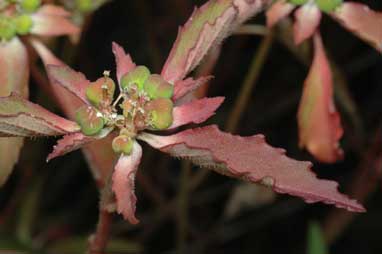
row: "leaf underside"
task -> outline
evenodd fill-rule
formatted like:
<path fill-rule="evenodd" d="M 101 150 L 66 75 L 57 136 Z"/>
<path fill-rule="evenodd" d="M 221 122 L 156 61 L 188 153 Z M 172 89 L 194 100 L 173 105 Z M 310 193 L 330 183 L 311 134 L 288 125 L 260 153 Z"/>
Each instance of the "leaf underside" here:
<path fill-rule="evenodd" d="M 266 143 L 263 135 L 258 135 L 247 137 L 236 136 L 222 132 L 215 126 L 209 126 L 201 128 L 187 130 L 174 135 L 163 137 L 145 133 L 140 135 L 139 139 L 144 140 L 152 146 L 176 157 L 189 159 L 198 165 L 212 169 L 221 174 L 242 179 L 251 182 L 263 184 L 272 188 L 277 192 L 281 193 L 285 193 L 303 198 L 307 203 L 322 202 L 328 204 L 332 204 L 340 208 L 344 208 L 350 211 L 359 212 L 365 211 L 362 205 L 342 194 L 337 191 L 338 184 L 333 181 L 318 179 L 312 171 L 310 162 L 298 161 L 287 157 L 284 150 L 272 147 Z"/>

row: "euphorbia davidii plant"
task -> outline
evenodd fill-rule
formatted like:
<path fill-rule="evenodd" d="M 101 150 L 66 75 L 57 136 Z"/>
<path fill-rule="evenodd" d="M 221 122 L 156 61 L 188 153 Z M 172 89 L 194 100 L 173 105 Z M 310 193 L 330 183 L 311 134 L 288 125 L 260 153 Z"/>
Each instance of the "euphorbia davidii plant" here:
<path fill-rule="evenodd" d="M 13 92 L 17 92 L 24 97 L 28 97 L 29 65 L 28 52 L 22 42 L 39 42 L 35 35 L 42 36 L 54 36 L 74 34 L 78 33 L 79 29 L 69 21 L 70 14 L 62 8 L 58 6 L 49 4 L 42 4 L 40 0 L 19 0 L 15 1 L 7 0 L 0 0 L 0 61 L 1 65 L 0 76 L 0 96 L 6 96 Z M 19 152 L 24 140 L 17 138 L 11 139 L 0 139 L 0 185 L 4 182 L 18 159 Z"/>
<path fill-rule="evenodd" d="M 332 163 L 342 158 L 343 152 L 339 145 L 339 141 L 342 136 L 343 132 L 340 121 L 340 116 L 336 109 L 333 99 L 333 85 L 332 74 L 329 62 L 326 55 L 318 28 L 322 16 L 322 12 L 326 13 L 332 17 L 347 29 L 372 45 L 377 51 L 382 51 L 382 13 L 374 11 L 362 4 L 353 2 L 344 2 L 341 0 L 278 0 L 267 11 L 267 26 L 271 27 L 288 15 L 297 7 L 299 7 L 295 13 L 294 34 L 295 43 L 298 44 L 313 36 L 314 38 L 314 59 L 308 76 L 305 82 L 303 96 L 300 105 L 298 115 L 300 146 L 305 148 L 321 162 Z"/>
<path fill-rule="evenodd" d="M 195 12 L 189 22 L 182 28 L 171 52 L 160 74 L 152 74 L 145 66 L 137 66 L 119 45 L 113 43 L 113 49 L 116 59 L 117 82 L 113 81 L 105 71 L 104 76 L 93 82 L 88 81 L 84 75 L 62 65 L 48 67 L 50 78 L 78 97 L 86 105 L 78 109 L 76 116 L 77 123 L 54 115 L 40 107 L 16 95 L 0 98 L 0 132 L 2 136 L 49 136 L 64 135 L 49 156 L 48 160 L 67 153 L 109 135 L 115 135 L 113 142 L 109 144 L 119 156 L 112 176 L 112 188 L 115 194 L 118 212 L 132 223 L 138 223 L 135 213 L 136 196 L 134 192 L 135 176 L 143 153 L 138 141 L 145 141 L 154 148 L 179 158 L 189 159 L 198 165 L 208 168 L 225 175 L 263 184 L 281 193 L 286 193 L 303 198 L 308 202 L 323 202 L 353 211 L 360 212 L 364 211 L 362 205 L 338 192 L 336 182 L 317 179 L 311 169 L 311 163 L 298 161 L 288 158 L 283 149 L 273 148 L 265 142 L 264 136 L 241 137 L 222 132 L 214 125 L 182 131 L 171 135 L 158 135 L 162 131 L 175 131 L 177 127 L 191 123 L 201 123 L 212 116 L 224 99 L 220 97 L 199 99 L 188 101 L 182 99 L 196 88 L 204 78 L 195 81 L 191 78 L 185 79 L 189 72 L 198 64 L 211 45 L 219 40 L 229 26 L 252 14 L 247 10 L 258 10 L 250 3 L 238 1 L 211 1 Z M 116 83 L 120 93 L 114 97 Z M 258 8 L 260 2 L 253 2 Z"/>

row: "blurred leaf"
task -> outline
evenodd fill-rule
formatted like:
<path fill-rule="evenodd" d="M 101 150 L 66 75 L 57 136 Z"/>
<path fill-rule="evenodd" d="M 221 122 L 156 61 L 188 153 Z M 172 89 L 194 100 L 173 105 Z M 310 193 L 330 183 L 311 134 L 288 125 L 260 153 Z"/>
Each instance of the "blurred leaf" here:
<path fill-rule="evenodd" d="M 307 250 L 307 254 L 327 254 L 329 253 L 320 227 L 318 223 L 312 221 L 309 225 L 308 237 Z"/>
<path fill-rule="evenodd" d="M 21 206 L 19 210 L 18 219 L 17 221 L 18 223 L 16 227 L 16 234 L 17 238 L 20 242 L 24 244 L 28 244 L 31 242 L 32 232 L 39 205 L 39 200 L 42 188 L 42 182 L 43 178 L 39 177 L 41 178 L 36 179 L 36 180 L 32 186 L 28 191 L 21 202 Z"/>

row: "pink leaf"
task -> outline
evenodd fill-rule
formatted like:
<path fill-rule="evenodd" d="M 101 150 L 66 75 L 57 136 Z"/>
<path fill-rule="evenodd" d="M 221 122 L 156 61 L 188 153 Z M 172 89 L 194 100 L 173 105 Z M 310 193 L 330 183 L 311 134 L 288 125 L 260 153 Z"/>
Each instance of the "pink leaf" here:
<path fill-rule="evenodd" d="M 162 75 L 164 79 L 171 83 L 184 79 L 185 76 L 197 66 L 212 46 L 221 42 L 234 28 L 259 11 L 260 11 L 266 1 L 254 0 L 256 1 L 238 0 L 221 0 L 217 1 L 209 1 L 201 7 L 195 9 L 192 15 L 184 26 L 179 29 L 178 35 L 173 47 L 165 64 L 162 70 Z"/>
<path fill-rule="evenodd" d="M 321 12 L 315 4 L 313 4 L 307 3 L 299 8 L 295 13 L 294 34 L 294 38 L 295 42 L 297 45 L 301 43 L 305 40 L 309 38 L 314 34 L 318 27 L 321 19 Z"/>
<path fill-rule="evenodd" d="M 12 92 L 18 92 L 24 97 L 28 97 L 29 64 L 27 51 L 19 39 L 16 38 L 9 42 L 0 44 L 0 96 L 8 96 Z M 20 151 L 23 145 L 23 138 L 0 138 L 0 186 L 5 183 L 19 157 Z"/>
<path fill-rule="evenodd" d="M 123 75 L 129 72 L 135 68 L 136 66 L 134 62 L 132 60 L 129 54 L 126 54 L 124 50 L 121 46 L 114 42 L 112 44 L 112 50 L 115 56 L 116 65 L 117 71 L 117 78 L 119 83 Z"/>
<path fill-rule="evenodd" d="M 66 135 L 61 139 L 57 142 L 57 145 L 55 145 L 52 153 L 48 155 L 47 161 L 49 161 L 54 158 L 61 156 L 78 149 L 81 148 L 86 145 L 97 140 L 102 139 L 109 135 L 113 130 L 113 128 L 104 128 L 100 133 L 95 136 L 86 136 L 80 132 Z"/>
<path fill-rule="evenodd" d="M 280 0 L 282 1 L 277 1 L 266 11 L 267 23 L 267 27 L 272 27 L 281 20 L 287 16 L 292 12 L 295 7 L 296 6 L 284 0 Z"/>
<path fill-rule="evenodd" d="M 86 136 L 79 132 L 77 133 L 69 134 L 64 136 L 63 138 L 58 141 L 57 145 L 54 146 L 53 152 L 49 154 L 47 158 L 47 162 L 57 157 L 62 156 L 70 152 L 74 151 L 91 142 L 95 140 L 95 138 L 93 137 Z"/>
<path fill-rule="evenodd" d="M 317 179 L 315 174 L 311 170 L 311 163 L 294 160 L 286 156 L 284 150 L 272 147 L 265 142 L 263 135 L 258 135 L 247 137 L 236 136 L 222 132 L 215 126 L 208 126 L 206 127 L 187 130 L 174 135 L 163 137 L 145 133 L 140 135 L 139 139 L 144 140 L 152 146 L 176 157 L 189 159 L 198 165 L 208 167 L 222 174 L 246 180 L 252 182 L 260 183 L 273 188 L 276 192 L 285 193 L 303 198 L 307 203 L 322 202 L 346 209 L 350 211 L 361 212 L 366 211 L 360 204 L 344 195 L 339 193 L 337 189 L 338 184 L 332 181 Z"/>
<path fill-rule="evenodd" d="M 340 117 L 335 107 L 333 99 L 333 81 L 329 63 L 325 54 L 320 35 L 316 34 L 314 38 L 315 56 L 310 71 L 304 85 L 304 89 L 298 114 L 299 131 L 300 141 L 300 146 L 305 147 L 320 161 L 328 163 L 333 163 L 343 157 L 343 152 L 339 146 L 339 140 L 343 133 L 340 121 Z"/>
<path fill-rule="evenodd" d="M 134 225 L 140 222 L 135 216 L 136 204 L 137 199 L 135 195 L 135 177 L 142 155 L 142 148 L 136 141 L 133 146 L 132 154 L 128 156 L 121 156 L 116 165 L 115 170 L 113 174 L 113 179 L 112 188 L 116 196 L 117 205 L 117 209 L 118 213 L 122 214 L 124 218 Z"/>
<path fill-rule="evenodd" d="M 172 98 L 174 102 L 175 101 L 176 101 L 189 93 L 193 92 L 197 89 L 202 85 L 206 84 L 211 78 L 212 80 L 212 76 L 207 76 L 205 77 L 201 77 L 196 80 L 192 79 L 194 78 L 189 78 L 175 82 L 174 87 L 174 94 Z"/>
<path fill-rule="evenodd" d="M 58 66 L 54 65 L 48 65 L 47 68 L 48 74 L 51 80 L 57 83 L 69 91 L 80 99 L 85 103 L 88 104 L 86 96 L 86 88 L 90 85 L 90 81 L 86 79 L 86 78 L 82 73 L 74 71 L 69 67 L 65 65 Z"/>
<path fill-rule="evenodd" d="M 361 38 L 368 42 L 379 51 L 382 52 L 382 12 L 373 11 L 367 6 L 360 3 L 350 2 L 346 2 L 334 12 L 330 15 L 335 18 L 345 27 L 357 35 Z"/>
<path fill-rule="evenodd" d="M 69 13 L 60 7 L 52 5 L 44 5 L 34 14 L 32 16 L 33 25 L 32 28 L 31 33 L 39 35 L 48 36 L 55 36 L 75 34 L 79 33 L 80 29 L 72 23 L 69 19 Z"/>
<path fill-rule="evenodd" d="M 38 105 L 28 101 L 15 94 L 11 94 L 9 97 L 0 97 L 0 137 L 5 137 L 18 136 L 22 137 L 39 136 L 51 136 L 64 135 L 70 133 L 79 131 L 80 127 L 75 123 L 50 112 Z"/>
<path fill-rule="evenodd" d="M 190 102 L 174 108 L 173 113 L 173 124 L 168 128 L 171 129 L 176 128 L 183 125 L 191 123 L 199 124 L 205 121 L 213 115 L 214 115 L 217 108 L 221 105 L 224 100 L 224 97 L 215 97 L 213 98 L 205 98 L 197 100 L 194 100 Z"/>

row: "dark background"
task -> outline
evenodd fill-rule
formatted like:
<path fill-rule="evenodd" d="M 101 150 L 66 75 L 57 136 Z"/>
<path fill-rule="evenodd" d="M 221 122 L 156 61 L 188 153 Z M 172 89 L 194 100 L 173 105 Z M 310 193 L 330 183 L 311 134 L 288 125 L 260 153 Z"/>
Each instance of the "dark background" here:
<path fill-rule="evenodd" d="M 308 226 L 310 222 L 316 221 L 323 225 L 323 230 L 330 243 L 330 254 L 382 253 L 381 237 L 382 233 L 382 200 L 380 172 L 382 171 L 381 160 L 382 58 L 378 52 L 341 27 L 328 16 L 324 16 L 320 28 L 327 52 L 344 79 L 342 83 L 336 81 L 336 94 L 345 93 L 349 97 L 336 96 L 337 109 L 341 112 L 345 133 L 341 143 L 345 152 L 344 160 L 333 165 L 320 164 L 306 152 L 298 148 L 296 114 L 304 80 L 308 72 L 310 53 L 306 64 L 282 44 L 277 31 L 270 51 L 258 81 L 235 132 L 243 136 L 261 133 L 265 134 L 268 142 L 274 146 L 285 148 L 290 157 L 314 162 L 314 171 L 321 177 L 339 181 L 342 191 L 360 199 L 368 210 L 365 214 L 353 215 L 323 204 L 308 205 L 299 199 L 277 194 L 275 201 L 262 205 L 258 201 L 267 193 L 262 190 L 248 201 L 251 205 L 243 207 L 231 219 L 224 216 L 227 204 L 234 190 L 241 182 L 212 173 L 189 195 L 189 221 L 186 253 L 257 253 L 261 254 L 282 253 L 286 254 L 305 253 Z M 87 237 L 94 231 L 98 214 L 98 191 L 81 152 L 77 151 L 46 164 L 45 159 L 55 141 L 51 139 L 32 140 L 27 141 L 21 160 L 8 182 L 0 191 L 0 249 L 22 250 L 26 253 L 81 253 Z M 148 66 L 154 72 L 159 72 L 176 37 L 178 26 L 185 23 L 195 5 L 199 5 L 205 1 L 179 0 L 151 1 L 147 0 L 123 1 L 116 0 L 106 4 L 88 18 L 85 31 L 77 49 L 62 37 L 56 46 L 55 53 L 92 80 L 102 75 L 103 70 L 114 70 L 114 61 L 111 49 L 111 41 L 117 41 L 130 53 L 136 63 Z M 182 164 L 144 145 L 144 159 L 139 171 L 143 180 L 137 182 L 137 215 L 141 222 L 138 226 L 131 226 L 119 216 L 114 216 L 111 244 L 116 247 L 109 253 L 176 253 L 179 237 L 176 205 L 168 208 L 171 212 L 165 212 L 165 206 L 179 194 L 179 181 Z M 208 122 L 218 124 L 222 129 L 229 120 L 229 116 L 256 50 L 262 38 L 256 35 L 234 35 L 224 41 L 219 59 L 213 71 L 214 79 L 209 85 L 208 96 L 226 96 L 226 101 L 216 115 Z M 57 107 L 36 85 L 32 78 L 32 99 L 59 113 Z M 382 10 L 382 1 L 361 1 L 378 10 Z M 264 16 L 260 15 L 248 23 L 264 23 Z M 203 169 L 194 167 L 191 174 L 196 174 Z M 348 219 L 343 227 L 338 225 L 344 218 Z"/>

